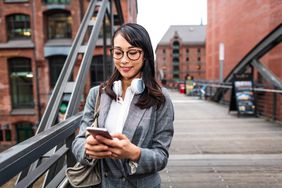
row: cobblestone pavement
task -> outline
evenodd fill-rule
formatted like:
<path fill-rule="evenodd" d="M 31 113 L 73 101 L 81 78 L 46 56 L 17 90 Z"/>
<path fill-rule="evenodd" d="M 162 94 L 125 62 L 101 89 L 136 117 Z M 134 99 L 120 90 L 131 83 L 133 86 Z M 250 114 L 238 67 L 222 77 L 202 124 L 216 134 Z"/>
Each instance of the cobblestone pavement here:
<path fill-rule="evenodd" d="M 170 150 L 170 157 L 167 167 L 161 171 L 162 183 L 162 188 L 248 188 L 278 188 L 282 187 L 282 125 L 269 122 L 261 118 L 249 117 L 242 117 L 238 118 L 236 113 L 232 114 L 228 114 L 228 107 L 212 102 L 200 100 L 196 97 L 188 97 L 175 91 L 169 91 L 175 108 L 175 132 L 172 144 Z"/>

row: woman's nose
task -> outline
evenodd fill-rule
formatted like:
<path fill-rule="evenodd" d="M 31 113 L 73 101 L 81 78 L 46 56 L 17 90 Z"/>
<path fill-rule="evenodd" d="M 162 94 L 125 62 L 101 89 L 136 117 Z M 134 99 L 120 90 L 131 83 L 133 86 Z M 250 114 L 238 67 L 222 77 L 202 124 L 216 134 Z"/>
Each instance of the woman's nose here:
<path fill-rule="evenodd" d="M 129 58 L 127 56 L 125 52 L 124 55 L 121 59 L 121 61 L 120 59 L 121 63 L 125 64 L 125 63 L 129 62 Z"/>

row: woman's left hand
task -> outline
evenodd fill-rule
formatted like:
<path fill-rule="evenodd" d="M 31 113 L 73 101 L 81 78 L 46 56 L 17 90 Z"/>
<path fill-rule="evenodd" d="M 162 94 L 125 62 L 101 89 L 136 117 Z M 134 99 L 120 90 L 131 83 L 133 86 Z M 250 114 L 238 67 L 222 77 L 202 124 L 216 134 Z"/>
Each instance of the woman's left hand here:
<path fill-rule="evenodd" d="M 99 136 L 97 135 L 95 138 L 100 142 L 104 143 L 105 145 L 109 146 L 109 149 L 108 150 L 112 152 L 112 158 L 117 159 L 128 159 L 132 161 L 138 161 L 140 157 L 141 153 L 141 152 L 140 148 L 132 143 L 131 142 L 124 134 L 118 133 L 114 133 L 116 134 L 112 134 L 113 140 L 107 139 L 103 138 L 105 137 Z"/>

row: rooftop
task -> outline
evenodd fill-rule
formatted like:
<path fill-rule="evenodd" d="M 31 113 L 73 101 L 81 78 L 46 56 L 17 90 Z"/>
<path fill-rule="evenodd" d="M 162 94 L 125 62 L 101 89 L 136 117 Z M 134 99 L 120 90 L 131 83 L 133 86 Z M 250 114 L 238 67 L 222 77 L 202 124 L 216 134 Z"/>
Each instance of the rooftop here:
<path fill-rule="evenodd" d="M 159 45 L 166 45 L 171 43 L 171 40 L 175 37 L 179 37 L 182 44 L 205 44 L 206 34 L 206 25 L 173 25 L 169 27 L 169 28 L 158 44 Z"/>

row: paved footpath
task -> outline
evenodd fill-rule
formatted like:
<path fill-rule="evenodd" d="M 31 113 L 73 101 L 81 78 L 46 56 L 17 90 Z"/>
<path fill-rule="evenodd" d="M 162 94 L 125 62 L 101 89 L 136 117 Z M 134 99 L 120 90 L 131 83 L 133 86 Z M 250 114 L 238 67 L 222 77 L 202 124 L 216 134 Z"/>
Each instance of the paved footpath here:
<path fill-rule="evenodd" d="M 170 150 L 170 157 L 167 167 L 161 171 L 162 183 L 162 188 L 282 188 L 282 125 L 272 123 L 260 118 L 248 117 L 242 117 L 238 118 L 236 114 L 228 114 L 228 107 L 212 102 L 200 100 L 195 97 L 188 97 L 175 91 L 170 91 L 175 110 L 175 123 L 174 121 L 175 132 L 172 144 Z"/>

